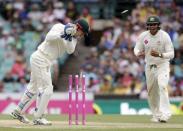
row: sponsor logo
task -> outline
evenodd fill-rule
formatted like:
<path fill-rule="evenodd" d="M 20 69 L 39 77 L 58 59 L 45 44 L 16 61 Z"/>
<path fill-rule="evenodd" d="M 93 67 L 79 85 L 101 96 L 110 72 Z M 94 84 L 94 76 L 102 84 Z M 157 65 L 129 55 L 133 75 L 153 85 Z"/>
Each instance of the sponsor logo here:
<path fill-rule="evenodd" d="M 149 108 L 144 108 L 146 107 L 138 109 L 131 107 L 130 107 L 129 103 L 125 102 L 126 103 L 121 103 L 120 108 L 120 114 L 123 115 L 148 115 L 152 114 Z"/>

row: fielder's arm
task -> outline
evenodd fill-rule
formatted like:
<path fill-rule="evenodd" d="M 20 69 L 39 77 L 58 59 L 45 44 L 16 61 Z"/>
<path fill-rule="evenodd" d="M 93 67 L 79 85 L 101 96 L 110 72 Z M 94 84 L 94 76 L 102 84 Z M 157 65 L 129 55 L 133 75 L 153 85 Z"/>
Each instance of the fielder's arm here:
<path fill-rule="evenodd" d="M 162 53 L 162 57 L 165 58 L 170 59 L 174 58 L 174 48 L 169 35 L 167 34 L 166 34 L 164 39 L 165 41 L 165 51 L 166 52 Z"/>
<path fill-rule="evenodd" d="M 143 42 L 141 42 L 143 37 L 143 34 L 141 34 L 138 39 L 135 46 L 134 50 L 134 54 L 139 57 L 144 56 L 145 55 Z"/>

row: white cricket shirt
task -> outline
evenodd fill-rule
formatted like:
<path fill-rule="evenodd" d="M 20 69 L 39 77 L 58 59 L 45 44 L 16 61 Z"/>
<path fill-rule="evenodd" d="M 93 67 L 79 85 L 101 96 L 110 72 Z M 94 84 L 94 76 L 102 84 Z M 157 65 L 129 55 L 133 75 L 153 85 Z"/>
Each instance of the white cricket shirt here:
<path fill-rule="evenodd" d="M 174 56 L 174 50 L 173 45 L 169 36 L 165 31 L 161 30 L 160 30 L 155 34 L 157 35 L 151 35 L 149 30 L 140 34 L 140 35 L 136 43 L 134 50 L 135 55 L 138 56 L 138 53 L 141 51 L 145 51 L 145 60 L 146 64 L 152 65 L 150 64 L 156 64 L 156 65 L 169 62 L 169 60 L 173 58 Z M 160 53 L 162 53 L 163 57 L 163 58 L 151 56 L 150 52 L 152 51 L 150 50 L 154 50 Z"/>
<path fill-rule="evenodd" d="M 72 54 L 74 52 L 76 45 L 77 41 L 78 40 L 74 38 L 73 37 L 71 42 L 66 40 L 63 38 L 61 38 L 61 35 L 64 34 L 64 28 L 66 26 L 60 23 L 59 24 L 55 24 L 51 29 L 46 36 L 45 40 L 39 45 L 38 50 L 39 51 L 43 53 L 47 58 L 48 59 L 51 61 L 52 61 L 58 58 L 58 57 L 62 57 L 63 56 L 65 52 L 69 54 Z"/>

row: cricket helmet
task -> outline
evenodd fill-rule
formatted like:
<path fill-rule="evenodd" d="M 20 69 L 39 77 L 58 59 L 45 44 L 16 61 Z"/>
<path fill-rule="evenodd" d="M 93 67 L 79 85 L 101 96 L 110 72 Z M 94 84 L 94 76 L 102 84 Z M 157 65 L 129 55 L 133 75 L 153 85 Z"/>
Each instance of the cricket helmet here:
<path fill-rule="evenodd" d="M 160 24 L 161 23 L 159 17 L 157 16 L 152 16 L 148 17 L 148 18 L 146 22 L 147 26 L 149 24 Z"/>
<path fill-rule="evenodd" d="M 74 24 L 78 25 L 80 29 L 84 32 L 85 35 L 88 35 L 90 28 L 89 30 L 89 25 L 87 21 L 83 19 L 79 19 L 75 21 L 74 20 Z"/>
<path fill-rule="evenodd" d="M 147 25 L 146 29 L 149 30 L 149 25 L 154 24 L 158 24 L 158 29 L 157 27 L 158 31 L 160 28 L 160 24 L 161 24 L 160 20 L 158 16 L 152 16 L 148 17 L 148 18 L 146 22 L 146 27 Z"/>

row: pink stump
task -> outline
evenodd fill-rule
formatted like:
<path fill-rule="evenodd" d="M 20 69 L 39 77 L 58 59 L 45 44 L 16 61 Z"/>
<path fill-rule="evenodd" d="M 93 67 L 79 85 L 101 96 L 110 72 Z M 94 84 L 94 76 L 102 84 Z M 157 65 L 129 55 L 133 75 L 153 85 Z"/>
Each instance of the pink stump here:
<path fill-rule="evenodd" d="M 72 75 L 69 75 L 69 125 L 72 125 Z"/>
<path fill-rule="evenodd" d="M 78 75 L 75 75 L 75 87 L 76 85 L 75 94 L 75 105 L 76 109 L 75 120 L 75 124 L 77 125 L 80 123 L 78 123 L 79 109 L 78 99 L 79 85 L 79 79 Z"/>
<path fill-rule="evenodd" d="M 85 101 L 85 93 L 86 89 L 85 84 L 85 75 L 83 75 L 82 78 L 82 124 L 85 125 L 86 119 L 86 114 L 85 111 L 86 113 L 85 108 L 86 108 Z"/>

